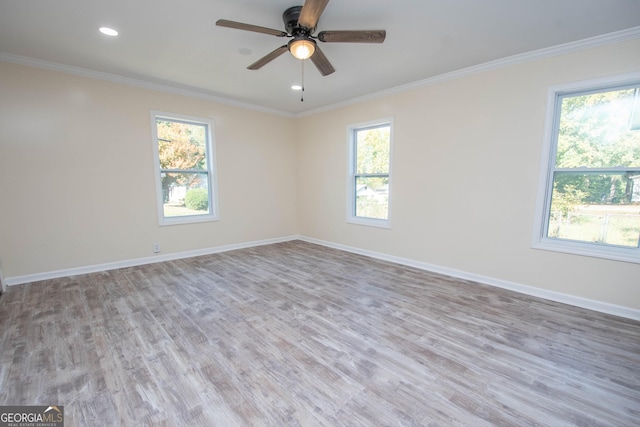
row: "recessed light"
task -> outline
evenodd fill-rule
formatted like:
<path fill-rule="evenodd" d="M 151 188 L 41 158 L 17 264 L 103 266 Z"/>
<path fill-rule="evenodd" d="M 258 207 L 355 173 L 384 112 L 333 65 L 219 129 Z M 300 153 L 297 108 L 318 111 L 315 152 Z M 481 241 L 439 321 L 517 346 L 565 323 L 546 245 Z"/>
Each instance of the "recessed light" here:
<path fill-rule="evenodd" d="M 292 85 L 291 88 L 293 90 L 302 90 L 302 86 L 300 85 Z"/>
<path fill-rule="evenodd" d="M 116 36 L 118 35 L 118 31 L 108 27 L 102 27 L 98 30 L 102 33 L 109 36 Z"/>

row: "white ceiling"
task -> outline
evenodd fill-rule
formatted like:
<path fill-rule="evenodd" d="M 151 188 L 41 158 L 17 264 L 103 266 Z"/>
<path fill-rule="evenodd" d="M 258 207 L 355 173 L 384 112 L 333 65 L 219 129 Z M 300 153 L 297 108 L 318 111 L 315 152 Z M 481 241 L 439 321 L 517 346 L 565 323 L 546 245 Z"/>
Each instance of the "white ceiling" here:
<path fill-rule="evenodd" d="M 317 30 L 385 29 L 388 35 L 384 44 L 318 43 L 337 71 L 323 78 L 309 60 L 305 62 L 305 101 L 300 103 L 300 93 L 289 88 L 301 79 L 302 64 L 287 53 L 257 71 L 246 70 L 247 66 L 285 42 L 274 36 L 214 26 L 215 21 L 222 18 L 282 30 L 282 12 L 289 7 L 301 4 L 300 0 L 0 0 L 0 58 L 27 58 L 178 88 L 288 113 L 301 113 L 383 91 L 494 60 L 640 26 L 640 0 L 394 0 L 331 0 L 320 19 Z M 110 26 L 121 32 L 117 38 L 110 38 L 97 32 L 100 26 Z"/>

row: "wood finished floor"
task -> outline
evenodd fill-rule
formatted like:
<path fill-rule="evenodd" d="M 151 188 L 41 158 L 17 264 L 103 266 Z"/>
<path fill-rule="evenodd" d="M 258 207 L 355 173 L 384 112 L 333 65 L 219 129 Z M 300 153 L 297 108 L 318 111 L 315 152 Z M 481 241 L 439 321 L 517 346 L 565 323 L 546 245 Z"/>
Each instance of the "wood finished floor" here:
<path fill-rule="evenodd" d="M 638 426 L 640 421 L 640 323 L 297 241 L 205 256 L 11 287 L 0 299 L 0 405 L 64 404 L 67 426 L 161 425 L 170 426 L 414 426 L 565 426 Z"/>

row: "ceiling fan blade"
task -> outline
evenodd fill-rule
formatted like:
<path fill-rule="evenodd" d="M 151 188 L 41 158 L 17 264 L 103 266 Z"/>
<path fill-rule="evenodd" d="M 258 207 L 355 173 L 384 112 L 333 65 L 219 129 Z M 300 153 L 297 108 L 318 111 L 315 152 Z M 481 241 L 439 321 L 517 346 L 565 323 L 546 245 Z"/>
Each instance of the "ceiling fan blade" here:
<path fill-rule="evenodd" d="M 284 53 L 288 51 L 287 45 L 283 45 L 268 54 L 252 64 L 246 68 L 252 70 L 257 70 L 278 57 Z"/>
<path fill-rule="evenodd" d="M 319 71 L 324 77 L 335 72 L 335 70 L 324 54 L 317 45 L 314 53 L 310 58 Z"/>
<path fill-rule="evenodd" d="M 300 14 L 298 21 L 298 25 L 306 28 L 309 30 L 313 30 L 315 29 L 321 14 L 322 14 L 329 1 L 330 0 L 306 0 Z"/>
<path fill-rule="evenodd" d="M 323 31 L 318 34 L 317 38 L 323 42 L 340 42 L 363 43 L 383 43 L 386 37 L 386 30 L 365 30 L 363 31 Z"/>
<path fill-rule="evenodd" d="M 283 31 L 268 28 L 239 22 L 221 19 L 215 22 L 217 26 L 219 26 L 237 29 L 255 32 L 282 37 L 287 36 L 287 33 Z"/>

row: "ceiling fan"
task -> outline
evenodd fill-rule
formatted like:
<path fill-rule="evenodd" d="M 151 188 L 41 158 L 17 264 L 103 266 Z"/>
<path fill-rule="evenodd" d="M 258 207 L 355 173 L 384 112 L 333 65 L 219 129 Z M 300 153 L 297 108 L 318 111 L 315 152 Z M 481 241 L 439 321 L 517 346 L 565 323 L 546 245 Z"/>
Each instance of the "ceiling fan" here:
<path fill-rule="evenodd" d="M 283 20 L 286 31 L 279 30 L 233 21 L 221 19 L 215 23 L 219 26 L 255 32 L 276 36 L 293 38 L 285 45 L 281 46 L 247 67 L 251 70 L 257 70 L 278 57 L 288 50 L 295 58 L 304 59 L 310 58 L 321 74 L 325 76 L 335 72 L 334 68 L 318 46 L 316 40 L 323 42 L 372 43 L 382 43 L 386 38 L 386 30 L 361 30 L 321 31 L 314 37 L 317 23 L 329 0 L 306 0 L 303 6 L 294 6 L 287 9 L 283 14 Z"/>

